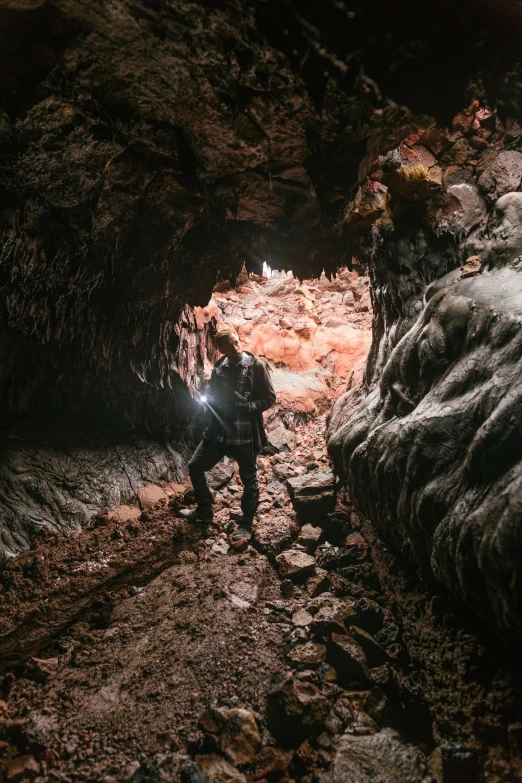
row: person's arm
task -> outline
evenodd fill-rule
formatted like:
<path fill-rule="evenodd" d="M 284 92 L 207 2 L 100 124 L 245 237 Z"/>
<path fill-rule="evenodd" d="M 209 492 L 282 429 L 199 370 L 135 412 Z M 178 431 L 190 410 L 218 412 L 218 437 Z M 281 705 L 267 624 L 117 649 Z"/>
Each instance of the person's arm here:
<path fill-rule="evenodd" d="M 256 413 L 266 411 L 275 404 L 276 396 L 268 369 L 263 362 L 257 360 L 254 366 L 252 399 L 246 404 L 249 413 Z"/>

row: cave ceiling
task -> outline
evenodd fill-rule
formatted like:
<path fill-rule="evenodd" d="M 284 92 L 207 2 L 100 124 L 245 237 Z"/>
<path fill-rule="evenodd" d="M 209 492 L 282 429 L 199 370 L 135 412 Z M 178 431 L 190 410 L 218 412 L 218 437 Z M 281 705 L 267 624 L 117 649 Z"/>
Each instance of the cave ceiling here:
<path fill-rule="evenodd" d="M 45 358 L 47 384 L 58 376 L 64 361 L 105 372 L 123 362 L 140 376 L 162 380 L 156 357 L 175 347 L 174 325 L 185 303 L 205 305 L 217 279 L 236 276 L 244 263 L 256 272 L 263 261 L 306 277 L 349 263 L 370 220 L 352 221 L 356 198 L 376 159 L 419 130 L 451 127 L 452 118 L 475 101 L 495 111 L 500 122 L 517 121 L 522 113 L 522 88 L 517 60 L 522 20 L 521 2 L 438 3 L 388 2 L 278 2 L 126 0 L 93 3 L 89 0 L 0 0 L 0 311 L 3 366 L 18 364 L 17 349 L 32 367 L 31 345 Z"/>

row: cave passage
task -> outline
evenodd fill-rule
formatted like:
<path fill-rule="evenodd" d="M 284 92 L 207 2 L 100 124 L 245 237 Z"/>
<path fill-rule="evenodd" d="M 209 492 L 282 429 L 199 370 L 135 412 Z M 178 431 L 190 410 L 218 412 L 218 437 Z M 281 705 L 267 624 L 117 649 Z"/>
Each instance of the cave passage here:
<path fill-rule="evenodd" d="M 522 783 L 522 447 L 522 6 L 520 0 L 410 2 L 277 0 L 0 0 L 0 783 L 391 783 Z M 187 467 L 208 423 L 197 396 L 205 392 L 217 361 L 228 390 L 237 374 L 232 422 L 215 437 L 228 453 L 208 474 L 212 512 L 202 519 Z M 242 506 L 243 484 L 231 448 L 249 446 L 264 428 L 268 439 L 258 457 L 259 504 L 253 521 Z M 229 326 L 240 349 L 225 364 L 215 336 Z M 266 406 L 243 393 L 256 374 L 269 379 Z"/>

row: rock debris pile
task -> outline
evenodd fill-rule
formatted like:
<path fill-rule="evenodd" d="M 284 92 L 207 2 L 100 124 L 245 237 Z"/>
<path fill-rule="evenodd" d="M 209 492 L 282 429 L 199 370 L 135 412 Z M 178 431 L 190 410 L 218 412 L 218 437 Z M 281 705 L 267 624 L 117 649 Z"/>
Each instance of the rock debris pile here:
<path fill-rule="evenodd" d="M 476 635 L 461 630 L 448 600 L 411 587 L 406 574 L 371 533 L 331 474 L 323 443 L 324 415 L 295 430 L 296 446 L 260 459 L 261 504 L 251 545 L 231 545 L 228 534 L 234 527 L 241 484 L 231 464 L 220 464 L 214 472 L 216 518 L 208 531 L 186 524 L 176 516 L 180 504 L 190 499 L 189 486 L 163 487 L 164 497 L 143 492 L 141 516 L 122 521 L 121 512 L 103 512 L 94 518 L 90 529 L 75 537 L 44 536 L 33 549 L 10 561 L 1 574 L 0 608 L 9 631 L 0 638 L 4 650 L 10 650 L 10 671 L 3 676 L 0 727 L 3 781 L 72 782 L 279 783 L 293 780 L 308 783 L 390 783 L 439 783 L 487 781 L 522 780 L 517 750 L 521 683 L 489 654 Z M 59 580 L 67 580 L 67 592 L 57 588 Z M 9 605 L 16 593 L 16 611 Z"/>
<path fill-rule="evenodd" d="M 276 274 L 271 277 L 246 276 L 237 289 L 216 290 L 206 308 L 194 308 L 197 329 L 201 332 L 213 318 L 217 327 L 226 324 L 236 328 L 244 348 L 265 359 L 271 367 L 274 386 L 277 394 L 277 404 L 269 413 L 269 421 L 274 423 L 300 421 L 325 410 L 339 393 L 360 383 L 371 342 L 371 326 L 372 308 L 368 278 L 344 267 L 330 281 L 325 275 L 302 283 L 291 274 Z M 203 362 L 208 377 L 212 368 L 201 340 L 200 353 L 193 355 L 193 362 Z M 226 283 L 217 287 L 226 289 Z"/>

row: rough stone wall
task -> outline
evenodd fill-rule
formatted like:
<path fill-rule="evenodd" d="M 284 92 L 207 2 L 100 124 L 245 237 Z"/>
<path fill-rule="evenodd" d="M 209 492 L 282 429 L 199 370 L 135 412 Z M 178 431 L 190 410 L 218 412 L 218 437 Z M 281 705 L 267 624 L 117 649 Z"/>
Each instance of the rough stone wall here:
<path fill-rule="evenodd" d="M 344 395 L 333 407 L 328 432 L 329 450 L 339 473 L 347 478 L 358 505 L 375 524 L 380 536 L 404 554 L 426 579 L 434 576 L 454 595 L 466 603 L 488 625 L 519 644 L 522 640 L 520 566 L 522 559 L 520 500 L 522 407 L 520 402 L 522 287 L 521 267 L 522 181 L 521 127 L 514 123 L 505 127 L 490 113 L 475 105 L 455 118 L 451 135 L 430 130 L 378 159 L 368 179 L 347 211 L 348 226 L 365 219 L 360 242 L 374 285 L 374 341 L 366 372 L 366 387 Z"/>

